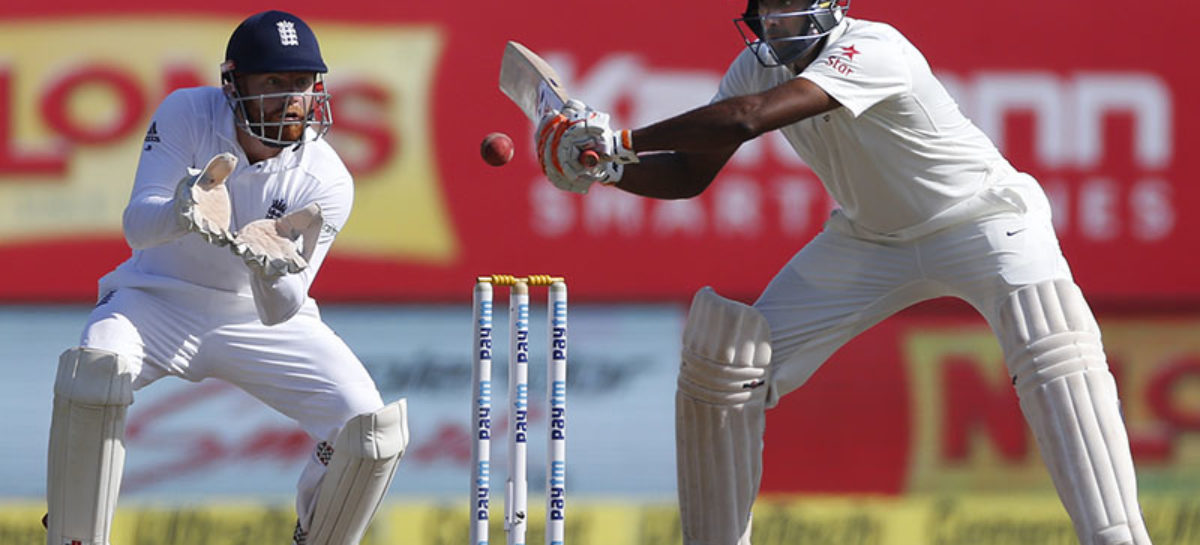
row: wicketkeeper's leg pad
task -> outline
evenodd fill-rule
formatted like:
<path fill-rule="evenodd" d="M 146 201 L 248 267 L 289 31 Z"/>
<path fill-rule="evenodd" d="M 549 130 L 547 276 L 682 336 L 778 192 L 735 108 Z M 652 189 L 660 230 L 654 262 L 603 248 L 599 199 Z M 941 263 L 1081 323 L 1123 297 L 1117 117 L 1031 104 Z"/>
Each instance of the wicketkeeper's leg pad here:
<path fill-rule="evenodd" d="M 351 418 L 342 429 L 334 443 L 332 456 L 317 493 L 316 503 L 306 537 L 300 532 L 297 541 L 310 545 L 358 545 L 387 491 L 409 439 L 406 411 L 406 400 L 401 399 L 378 410 Z"/>
<path fill-rule="evenodd" d="M 1071 280 L 1061 279 L 1024 287 L 1011 294 L 1001 305 L 999 329 L 1009 371 L 1014 380 L 1023 413 L 1032 429 L 1059 495 L 1074 524 L 1082 545 L 1150 545 L 1138 502 L 1135 473 L 1114 380 L 1107 365 L 1097 324 L 1078 287 Z"/>
<path fill-rule="evenodd" d="M 764 429 L 768 371 L 771 356 L 769 328 L 765 318 L 755 308 L 721 297 L 707 286 L 696 294 L 689 312 L 683 340 L 682 361 L 676 398 L 676 444 L 678 489 L 684 545 L 749 545 L 752 505 L 758 491 L 762 470 L 762 441 Z"/>
<path fill-rule="evenodd" d="M 136 367 L 134 362 L 110 352 L 81 347 L 68 350 L 61 354 L 54 389 L 54 400 L 48 454 L 47 499 L 48 505 L 47 544 L 80 543 L 86 545 L 107 545 L 124 466 L 124 431 L 126 410 L 133 400 L 133 377 Z"/>

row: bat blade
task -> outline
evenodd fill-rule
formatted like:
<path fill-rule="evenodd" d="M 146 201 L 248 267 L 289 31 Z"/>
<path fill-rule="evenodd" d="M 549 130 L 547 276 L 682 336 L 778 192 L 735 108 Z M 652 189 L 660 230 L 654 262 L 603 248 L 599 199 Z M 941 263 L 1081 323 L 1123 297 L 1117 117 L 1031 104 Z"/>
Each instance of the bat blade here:
<path fill-rule="evenodd" d="M 518 42 L 510 41 L 506 44 L 502 60 L 499 81 L 500 90 L 525 113 L 530 120 L 535 123 L 546 113 L 552 110 L 560 110 L 569 97 L 557 72 L 542 58 Z"/>

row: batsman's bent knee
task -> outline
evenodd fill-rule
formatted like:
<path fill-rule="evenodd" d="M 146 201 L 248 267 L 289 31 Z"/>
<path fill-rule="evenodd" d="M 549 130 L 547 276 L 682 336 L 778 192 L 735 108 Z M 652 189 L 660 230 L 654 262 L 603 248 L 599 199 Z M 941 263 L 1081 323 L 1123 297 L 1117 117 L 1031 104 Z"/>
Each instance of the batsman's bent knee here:
<path fill-rule="evenodd" d="M 764 317 L 754 308 L 719 296 L 710 288 L 702 288 L 694 298 L 685 329 L 676 401 L 676 445 L 680 514 L 685 545 L 718 545 L 749 544 L 752 505 L 757 493 L 762 474 L 761 460 L 768 372 L 771 357 L 769 328 Z"/>

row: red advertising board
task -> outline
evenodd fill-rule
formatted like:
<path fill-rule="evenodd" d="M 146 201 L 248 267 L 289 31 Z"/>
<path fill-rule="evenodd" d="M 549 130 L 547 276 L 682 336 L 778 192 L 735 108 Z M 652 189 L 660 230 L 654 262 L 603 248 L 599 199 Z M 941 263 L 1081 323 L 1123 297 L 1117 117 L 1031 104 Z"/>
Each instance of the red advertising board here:
<path fill-rule="evenodd" d="M 500 53 L 506 40 L 518 39 L 544 55 L 564 74 L 568 88 L 627 127 L 645 124 L 708 102 L 726 65 L 743 47 L 731 21 L 745 6 L 737 0 L 698 2 L 610 2 L 584 17 L 550 1 L 377 3 L 352 0 L 337 3 L 300 1 L 287 6 L 315 26 L 331 68 L 330 87 L 336 98 L 333 140 L 356 174 L 356 209 L 313 290 L 321 300 L 461 301 L 476 274 L 549 272 L 570 276 L 574 296 L 592 300 L 683 299 L 707 283 L 734 297 L 752 299 L 786 259 L 816 233 L 830 205 L 815 177 L 777 137 L 746 144 L 705 195 L 690 201 L 641 201 L 605 187 L 581 197 L 556 191 L 541 177 L 530 149 L 530 124 L 496 89 Z M 1200 203 L 1200 187 L 1188 182 L 1198 137 L 1185 128 L 1196 119 L 1200 82 L 1186 56 L 1200 46 L 1189 24 L 1200 19 L 1200 7 L 1182 0 L 1155 3 L 1153 13 L 1132 17 L 1127 3 L 1070 0 L 1030 7 L 1005 2 L 920 4 L 857 0 L 850 15 L 891 22 L 921 48 L 969 116 L 988 132 L 1017 167 L 1036 175 L 1051 194 L 1063 243 L 1081 286 L 1096 300 L 1200 301 L 1195 259 L 1186 249 L 1200 246 L 1200 219 L 1188 213 Z M 154 2 L 6 3 L 0 7 L 0 290 L 0 301 L 85 300 L 93 296 L 95 279 L 129 255 L 120 235 L 120 212 L 127 197 L 142 135 L 156 102 L 173 87 L 213 83 L 228 32 L 254 8 L 224 0 L 175 9 Z M 518 144 L 516 160 L 502 168 L 488 167 L 478 156 L 479 141 L 493 130 L 511 133 Z"/>

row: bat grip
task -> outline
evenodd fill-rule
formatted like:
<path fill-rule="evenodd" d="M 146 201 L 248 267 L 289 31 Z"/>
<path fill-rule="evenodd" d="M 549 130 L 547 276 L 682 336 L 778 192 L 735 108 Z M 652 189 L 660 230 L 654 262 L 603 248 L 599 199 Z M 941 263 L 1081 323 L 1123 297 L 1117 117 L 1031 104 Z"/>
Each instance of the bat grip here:
<path fill-rule="evenodd" d="M 579 163 L 588 168 L 598 165 L 600 162 L 600 156 L 596 151 L 588 149 L 590 150 L 583 150 L 579 156 Z"/>

